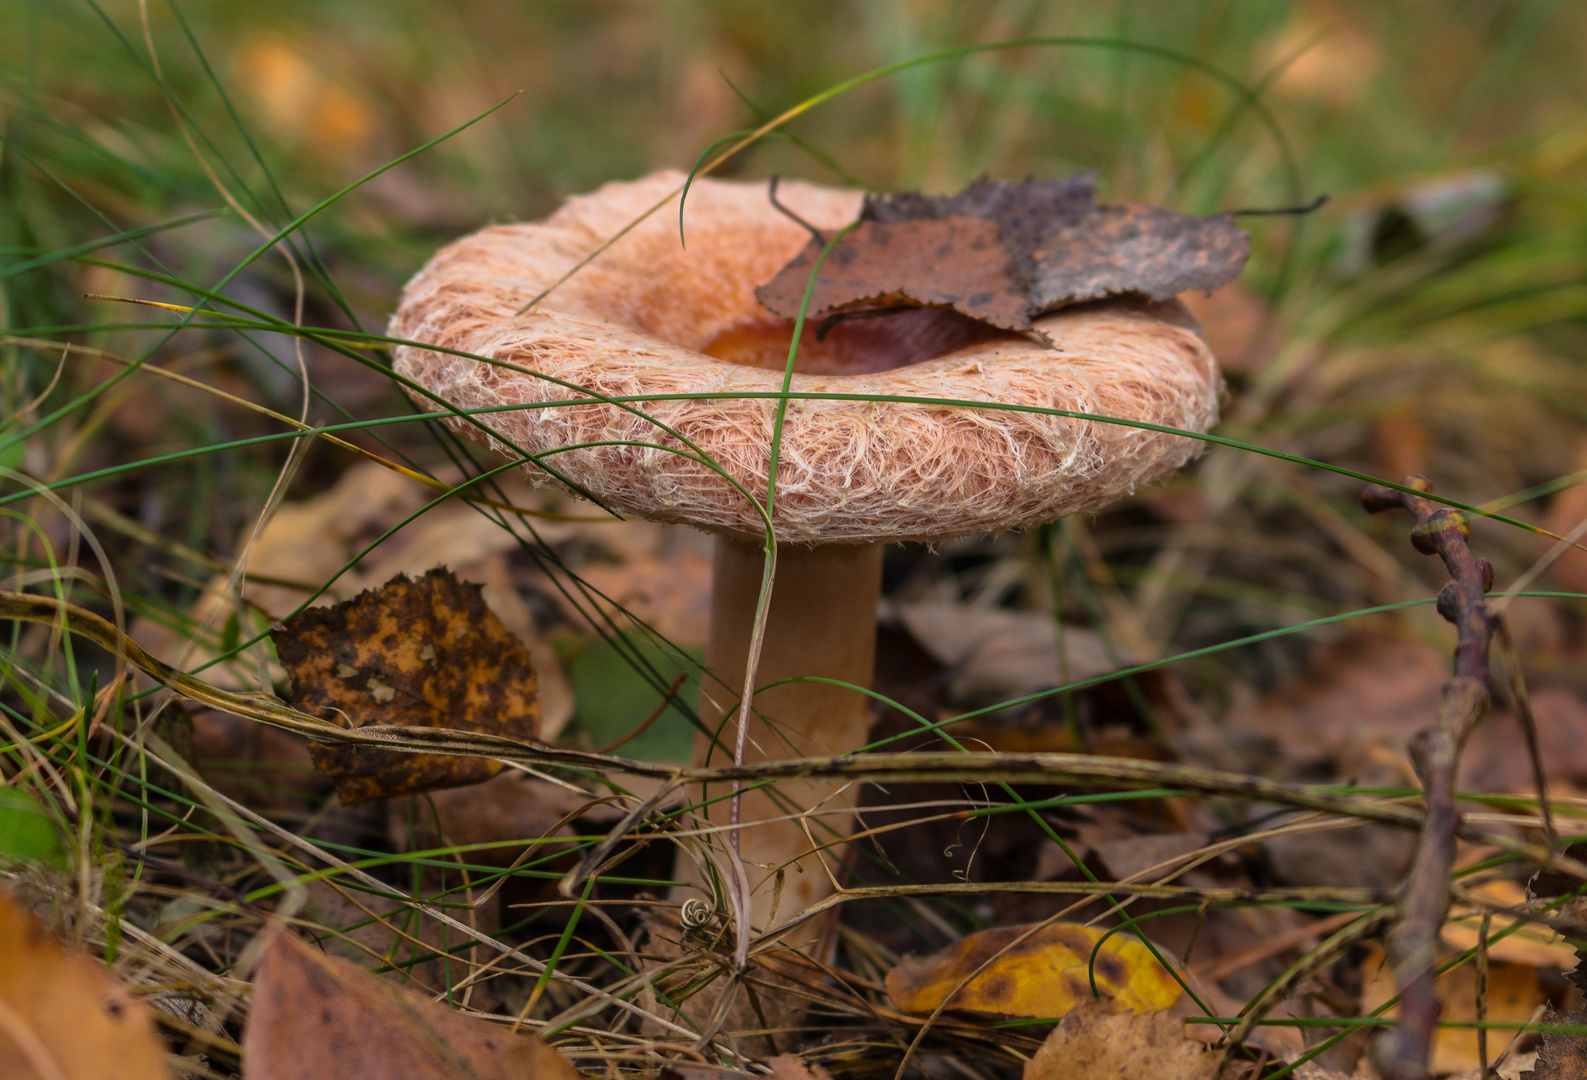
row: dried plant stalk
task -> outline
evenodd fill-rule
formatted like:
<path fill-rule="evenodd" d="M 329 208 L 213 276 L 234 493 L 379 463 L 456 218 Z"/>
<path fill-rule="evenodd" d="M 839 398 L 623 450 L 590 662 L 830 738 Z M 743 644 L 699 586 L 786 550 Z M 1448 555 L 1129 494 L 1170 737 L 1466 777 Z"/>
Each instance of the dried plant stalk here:
<path fill-rule="evenodd" d="M 1440 929 L 1448 913 L 1450 877 L 1462 818 L 1454 797 L 1460 755 L 1467 738 L 1489 711 L 1489 647 L 1495 619 L 1484 599 L 1494 577 L 1490 563 L 1474 555 L 1469 546 L 1470 525 L 1466 515 L 1408 492 L 1373 485 L 1363 495 L 1363 506 L 1373 514 L 1400 507 L 1416 516 L 1410 539 L 1420 553 L 1440 556 L 1452 578 L 1438 596 L 1437 611 L 1457 629 L 1453 676 L 1445 685 L 1434 723 L 1413 736 L 1408 750 L 1424 789 L 1426 810 L 1412 867 L 1406 879 L 1398 923 L 1388 936 L 1387 949 L 1400 997 L 1400 1023 L 1374 1042 L 1374 1063 L 1386 1080 L 1425 1080 L 1440 1006 L 1434 987 Z M 1432 492 L 1432 480 L 1413 474 L 1403 484 L 1420 492 Z"/>

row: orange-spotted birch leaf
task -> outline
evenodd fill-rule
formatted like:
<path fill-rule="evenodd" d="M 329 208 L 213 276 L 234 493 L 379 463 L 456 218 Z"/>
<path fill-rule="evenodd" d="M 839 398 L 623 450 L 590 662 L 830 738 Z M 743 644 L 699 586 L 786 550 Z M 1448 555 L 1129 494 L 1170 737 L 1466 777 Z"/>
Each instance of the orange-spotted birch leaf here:
<path fill-rule="evenodd" d="M 964 979 L 988 961 L 992 962 L 951 998 L 949 1009 L 1023 1017 L 1062 1017 L 1082 1002 L 1093 1000 L 1088 969 L 1093 951 L 1106 930 L 1077 924 L 1057 923 L 1038 930 L 1018 944 L 1011 944 L 1031 928 L 1023 926 L 996 928 L 969 935 L 949 948 L 924 959 L 909 958 L 887 973 L 886 990 L 898 1010 L 920 1014 L 933 1013 Z M 1096 987 L 1102 995 L 1124 1008 L 1140 1014 L 1169 1008 L 1182 994 L 1178 983 L 1145 946 L 1133 938 L 1116 933 L 1103 942 L 1095 960 Z"/>
<path fill-rule="evenodd" d="M 535 1034 L 512 1034 L 507 1027 L 472 1017 L 390 981 L 369 974 L 348 961 L 330 957 L 286 932 L 274 930 L 262 953 L 256 972 L 252 1007 L 243 1040 L 243 1080 L 342 1080 L 347 1077 L 378 1077 L 382 1080 L 580 1080 L 572 1066 Z"/>
<path fill-rule="evenodd" d="M 375 724 L 449 729 L 527 739 L 537 734 L 542 713 L 528 650 L 485 605 L 479 585 L 460 582 L 449 570 L 435 568 L 416 581 L 400 574 L 380 587 L 330 608 L 308 608 L 272 633 L 278 657 L 291 676 L 296 707 L 349 728 Z M 502 771 L 502 764 L 487 759 L 310 744 L 314 765 L 334 778 L 342 801 L 348 804 L 482 782 Z"/>
<path fill-rule="evenodd" d="M 155 1030 L 152 1009 L 131 997 L 94 958 L 64 948 L 33 915 L 21 909 L 9 895 L 0 892 L 0 1076 L 12 1080 L 169 1080 L 165 1049 Z"/>

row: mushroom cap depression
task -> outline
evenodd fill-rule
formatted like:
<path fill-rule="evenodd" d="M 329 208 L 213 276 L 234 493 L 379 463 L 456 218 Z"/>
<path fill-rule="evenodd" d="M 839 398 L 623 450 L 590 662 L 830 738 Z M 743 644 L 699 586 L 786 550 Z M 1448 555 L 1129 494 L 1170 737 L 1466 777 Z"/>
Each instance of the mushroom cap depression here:
<path fill-rule="evenodd" d="M 475 414 L 499 439 L 454 416 L 454 428 L 510 456 L 606 442 L 545 457 L 546 464 L 618 512 L 741 534 L 763 534 L 760 513 L 714 469 L 666 448 L 685 448 L 658 423 L 685 437 L 755 497 L 764 498 L 777 401 L 734 395 L 780 393 L 792 325 L 762 308 L 753 293 L 806 245 L 810 234 L 771 204 L 766 184 L 698 179 L 689 190 L 681 245 L 675 200 L 646 219 L 522 315 L 518 309 L 682 183 L 683 174 L 670 170 L 572 198 L 542 223 L 488 227 L 441 250 L 405 288 L 390 335 L 486 358 L 494 364 L 408 345 L 394 349 L 394 370 L 461 410 L 524 404 L 528 409 Z M 789 402 L 782 432 L 773 522 L 780 541 L 802 543 L 929 540 L 1022 527 L 1104 507 L 1198 456 L 1201 441 L 1144 429 L 1032 412 L 917 403 L 795 398 Z M 807 326 L 792 392 L 903 396 L 1068 410 L 1203 432 L 1216 420 L 1220 380 L 1216 362 L 1181 305 L 1120 301 L 1067 308 L 1036 321 L 1053 345 L 990 330 L 946 310 L 928 309 L 837 324 L 821 342 Z M 778 199 L 820 229 L 836 230 L 859 215 L 862 192 L 785 182 Z M 572 386 L 606 397 L 683 395 L 631 405 L 543 405 L 584 397 Z M 531 464 L 531 481 L 557 483 Z"/>

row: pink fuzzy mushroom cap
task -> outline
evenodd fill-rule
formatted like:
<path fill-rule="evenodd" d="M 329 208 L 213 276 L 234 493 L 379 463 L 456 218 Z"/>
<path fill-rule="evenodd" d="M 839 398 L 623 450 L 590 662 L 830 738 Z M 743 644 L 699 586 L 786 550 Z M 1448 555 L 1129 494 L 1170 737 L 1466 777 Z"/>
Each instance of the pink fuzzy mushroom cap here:
<path fill-rule="evenodd" d="M 483 358 L 486 362 L 409 344 L 394 349 L 394 369 L 457 409 L 523 405 L 527 408 L 476 414 L 489 433 L 459 417 L 447 422 L 509 456 L 579 447 L 546 456 L 544 463 L 619 512 L 741 534 L 763 534 L 760 512 L 718 472 L 680 453 L 683 436 L 757 499 L 764 500 L 777 401 L 757 395 L 780 392 L 792 325 L 760 307 L 753 293 L 806 245 L 810 234 L 771 205 L 765 184 L 698 179 L 690 188 L 680 244 L 676 195 L 524 314 L 515 313 L 590 253 L 682 185 L 684 174 L 669 170 L 572 198 L 542 223 L 488 227 L 441 250 L 405 288 L 390 335 Z M 781 440 L 773 522 L 780 541 L 802 543 L 930 540 L 1034 525 L 1073 513 L 1099 510 L 1186 463 L 1203 449 L 1199 440 L 1138 428 L 1013 409 L 889 401 L 797 399 L 788 402 Z M 807 326 L 791 388 L 794 393 L 901 396 L 1082 412 L 1204 433 L 1215 421 L 1221 382 L 1215 360 L 1182 306 L 1121 301 L 1065 308 L 1035 324 L 1053 344 L 990 331 L 935 308 L 838 324 L 821 343 Z M 820 229 L 835 230 L 858 216 L 862 192 L 784 182 L 778 199 Z M 647 403 L 556 405 L 587 397 L 670 396 Z M 558 481 L 531 463 L 529 478 L 553 486 Z"/>

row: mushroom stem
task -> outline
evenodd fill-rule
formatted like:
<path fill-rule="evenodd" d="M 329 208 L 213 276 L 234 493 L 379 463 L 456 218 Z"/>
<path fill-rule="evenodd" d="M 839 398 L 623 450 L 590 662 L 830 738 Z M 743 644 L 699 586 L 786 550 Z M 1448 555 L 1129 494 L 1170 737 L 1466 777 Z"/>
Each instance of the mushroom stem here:
<path fill-rule="evenodd" d="M 872 678 L 883 544 L 778 545 L 775 579 L 755 681 L 757 686 L 799 676 L 816 676 L 868 687 Z M 775 870 L 783 868 L 786 875 L 775 915 L 779 922 L 832 892 L 832 884 L 810 844 L 811 835 L 823 847 L 849 831 L 851 799 L 827 781 L 799 781 L 743 792 L 740 808 L 740 852 L 749 873 L 752 892 L 751 925 L 763 930 L 772 922 Z M 716 748 L 705 735 L 697 736 L 695 761 L 719 764 L 731 759 L 736 733 L 736 699 L 747 663 L 764 568 L 764 547 L 758 542 L 719 534 L 715 542 L 711 620 L 705 665 L 714 675 L 700 701 L 700 717 L 711 730 L 722 729 Z M 745 747 L 746 762 L 841 754 L 865 744 L 871 700 L 855 691 L 826 683 L 800 682 L 776 687 L 755 695 Z M 728 826 L 731 801 L 719 798 L 706 809 L 712 825 Z M 698 882 L 698 873 L 679 864 L 681 880 Z M 815 812 L 804 822 L 789 817 L 807 809 Z M 833 866 L 832 848 L 822 852 Z"/>

